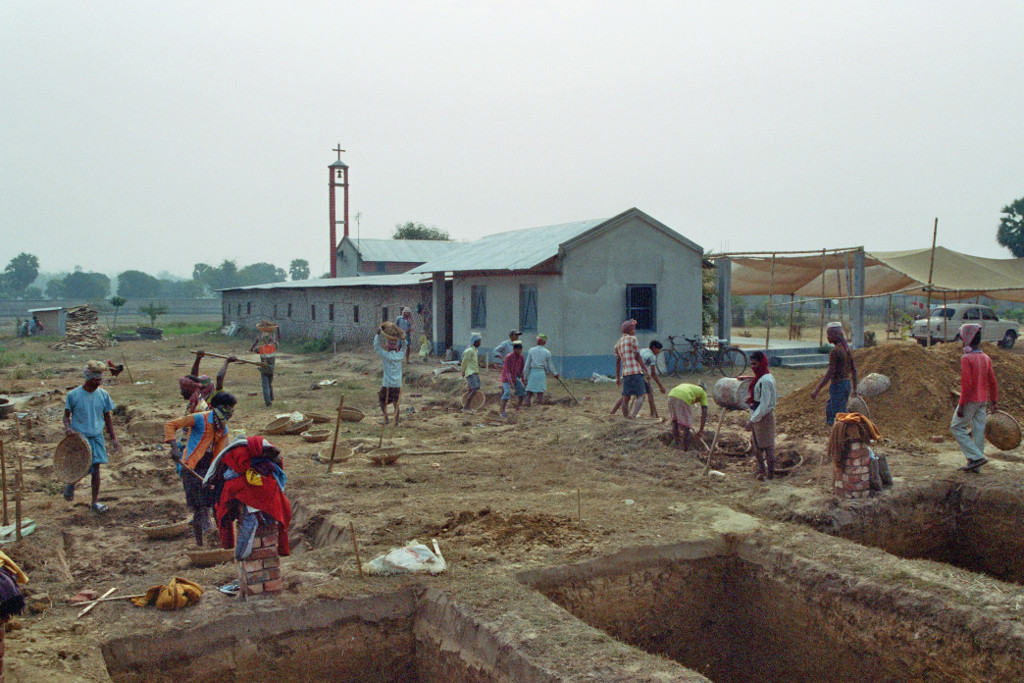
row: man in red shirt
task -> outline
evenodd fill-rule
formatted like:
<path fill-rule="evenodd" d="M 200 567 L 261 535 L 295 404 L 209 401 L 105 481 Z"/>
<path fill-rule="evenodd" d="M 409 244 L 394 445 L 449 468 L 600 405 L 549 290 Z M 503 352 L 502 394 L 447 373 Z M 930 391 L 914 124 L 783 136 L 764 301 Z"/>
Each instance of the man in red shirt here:
<path fill-rule="evenodd" d="M 990 357 L 980 350 L 981 336 L 981 324 L 968 323 L 960 327 L 960 338 L 964 346 L 964 352 L 961 358 L 961 393 L 959 402 L 951 422 L 951 431 L 967 459 L 967 465 L 959 469 L 968 472 L 977 473 L 981 467 L 988 462 L 984 455 L 984 433 L 986 421 L 987 405 L 991 401 L 993 410 L 997 410 L 998 388 Z"/>
<path fill-rule="evenodd" d="M 522 342 L 517 340 L 512 342 L 512 352 L 504 358 L 501 375 L 501 380 L 503 389 L 500 416 L 507 419 L 506 407 L 514 388 L 518 400 L 516 408 L 520 409 L 526 392 L 523 381 L 525 361 Z"/>

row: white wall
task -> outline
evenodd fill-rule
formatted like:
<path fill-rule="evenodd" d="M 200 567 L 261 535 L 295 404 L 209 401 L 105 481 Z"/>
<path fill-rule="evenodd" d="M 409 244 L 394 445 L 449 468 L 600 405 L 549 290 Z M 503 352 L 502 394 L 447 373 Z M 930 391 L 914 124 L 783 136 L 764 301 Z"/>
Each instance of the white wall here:
<path fill-rule="evenodd" d="M 637 335 L 642 347 L 657 338 L 668 347 L 668 334 L 693 336 L 701 333 L 701 269 L 702 255 L 637 217 L 628 222 L 589 239 L 567 251 L 562 260 L 566 311 L 564 335 L 574 340 L 569 356 L 611 355 L 613 346 L 621 335 L 621 324 L 626 316 L 626 284 L 656 284 L 656 330 L 652 332 L 638 331 Z"/>
<path fill-rule="evenodd" d="M 457 348 L 464 348 L 468 343 L 471 332 L 479 332 L 483 339 L 481 348 L 489 350 L 508 339 L 508 331 L 520 328 L 519 305 L 519 285 L 532 284 L 537 286 L 538 331 L 549 335 L 548 345 L 553 354 L 558 355 L 563 347 L 558 331 L 561 313 L 560 278 L 553 274 L 525 274 L 519 275 L 455 277 L 453 292 L 453 345 Z M 471 287 L 485 285 L 487 313 L 485 328 L 471 328 Z M 527 349 L 534 345 L 536 332 L 528 332 L 522 338 Z"/>

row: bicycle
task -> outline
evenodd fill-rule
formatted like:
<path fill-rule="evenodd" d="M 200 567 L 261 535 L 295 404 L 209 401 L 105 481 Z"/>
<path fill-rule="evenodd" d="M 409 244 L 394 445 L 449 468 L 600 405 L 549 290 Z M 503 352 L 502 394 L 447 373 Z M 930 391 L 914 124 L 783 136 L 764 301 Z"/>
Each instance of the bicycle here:
<path fill-rule="evenodd" d="M 658 370 L 665 375 L 677 376 L 697 372 L 704 373 L 716 367 L 725 377 L 737 377 L 745 371 L 748 365 L 747 354 L 737 347 L 719 342 L 717 348 L 709 348 L 700 337 L 694 338 L 684 337 L 685 342 L 689 344 L 689 349 L 682 350 L 676 349 L 675 337 L 669 334 L 668 339 L 671 347 L 662 351 L 658 358 Z"/>

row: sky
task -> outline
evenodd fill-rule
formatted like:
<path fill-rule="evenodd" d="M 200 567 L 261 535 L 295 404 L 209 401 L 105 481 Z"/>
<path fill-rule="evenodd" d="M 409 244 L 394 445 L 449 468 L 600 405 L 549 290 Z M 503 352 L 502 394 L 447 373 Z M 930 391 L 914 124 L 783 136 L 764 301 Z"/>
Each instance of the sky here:
<path fill-rule="evenodd" d="M 91 1 L 0 1 L 0 262 L 23 251 L 39 255 L 42 270 L 167 271 L 189 277 L 194 263 L 269 261 L 286 269 L 293 258 L 307 259 L 315 276 L 329 269 L 328 166 L 340 141 L 350 172 L 351 231 L 363 237 L 388 238 L 396 224 L 412 221 L 435 225 L 461 241 L 508 230 L 613 216 L 635 206 L 711 251 L 765 251 L 860 246 L 873 250 L 928 248 L 937 217 L 939 245 L 981 256 L 1010 257 L 994 240 L 1001 209 L 1024 194 L 1024 4 L 1017 0 L 968 3 L 939 0 L 629 2 L 579 1 L 461 2 Z"/>

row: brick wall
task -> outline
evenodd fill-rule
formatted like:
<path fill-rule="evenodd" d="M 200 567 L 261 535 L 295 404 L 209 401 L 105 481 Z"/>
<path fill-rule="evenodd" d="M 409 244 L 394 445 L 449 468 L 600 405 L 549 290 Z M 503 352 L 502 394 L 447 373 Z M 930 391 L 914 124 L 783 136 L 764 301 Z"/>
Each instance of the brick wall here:
<path fill-rule="evenodd" d="M 834 492 L 837 497 L 844 498 L 860 498 L 867 497 L 870 493 L 869 452 L 867 445 L 861 442 L 851 442 L 848 446 L 849 450 L 841 468 L 836 468 L 834 472 Z"/>
<path fill-rule="evenodd" d="M 384 319 L 385 308 L 388 320 L 393 322 L 400 314 L 403 307 L 408 305 L 414 312 L 414 343 L 425 330 L 430 337 L 430 285 L 403 287 L 350 287 L 282 288 L 223 291 L 222 315 L 224 324 L 236 323 L 247 330 L 254 330 L 257 323 L 265 318 L 280 325 L 282 339 L 309 339 L 321 337 L 330 329 L 336 341 L 369 343 L 377 327 Z M 418 305 L 422 311 L 416 314 Z"/>
<path fill-rule="evenodd" d="M 270 524 L 261 524 L 256 531 L 251 554 L 247 560 L 239 562 L 239 578 L 240 598 L 245 599 L 255 597 L 272 596 L 281 592 L 283 588 L 278 551 L 278 524 L 275 522 Z"/>

